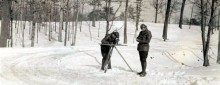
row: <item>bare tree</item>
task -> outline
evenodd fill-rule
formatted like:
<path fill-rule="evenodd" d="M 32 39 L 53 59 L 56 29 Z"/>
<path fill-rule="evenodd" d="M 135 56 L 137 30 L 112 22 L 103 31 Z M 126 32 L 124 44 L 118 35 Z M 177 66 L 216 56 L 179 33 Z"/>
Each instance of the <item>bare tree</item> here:
<path fill-rule="evenodd" d="M 10 16 L 10 22 L 11 20 L 10 27 L 10 37 L 11 41 L 9 45 L 12 47 L 13 47 L 13 15 L 15 14 L 13 8 L 14 10 L 14 4 L 16 3 L 11 2 Z M 17 1 L 16 0 L 16 2 L 17 2 Z"/>
<path fill-rule="evenodd" d="M 217 63 L 219 63 L 220 65 L 220 29 L 219 32 L 219 37 L 218 48 L 218 52 L 217 59 Z M 220 12 L 219 15 L 220 17 Z"/>
<path fill-rule="evenodd" d="M 32 0 L 30 6 L 32 7 L 30 7 L 32 11 L 31 10 L 32 16 L 31 14 L 32 20 L 32 27 L 31 40 L 31 47 L 34 47 L 35 41 L 35 29 L 36 25 L 35 27 L 36 23 L 36 7 L 35 0 Z"/>
<path fill-rule="evenodd" d="M 48 9 L 49 13 L 49 18 L 48 16 L 49 20 L 49 33 L 48 37 L 49 41 L 51 41 L 52 35 L 52 27 L 51 23 L 52 21 L 53 7 L 51 2 L 48 3 L 49 7 L 48 5 L 49 11 Z"/>
<path fill-rule="evenodd" d="M 81 14 L 84 14 L 85 2 L 87 1 L 83 0 L 82 1 L 82 7 Z M 82 29 L 82 23 L 83 21 L 81 17 L 80 26 L 80 33 Z"/>
<path fill-rule="evenodd" d="M 158 15 L 158 14 L 162 13 L 162 8 L 163 8 L 165 3 L 164 0 L 153 0 L 152 4 L 150 4 L 154 7 L 155 11 L 155 21 L 153 22 L 157 23 Z"/>
<path fill-rule="evenodd" d="M 61 3 L 60 6 L 60 19 L 59 30 L 58 41 L 61 42 L 62 42 L 62 34 L 63 26 L 63 22 L 64 8 L 64 1 L 62 0 L 59 2 Z"/>
<path fill-rule="evenodd" d="M 125 13 L 124 27 L 124 44 L 127 44 L 127 20 L 128 16 L 127 18 L 128 14 L 128 4 L 129 0 L 126 0 Z"/>
<path fill-rule="evenodd" d="M 106 27 L 106 35 L 107 35 L 109 31 L 110 31 L 112 26 L 113 26 L 113 21 L 117 18 L 116 15 L 117 11 L 118 13 L 120 6 L 121 8 L 122 2 L 122 0 L 114 0 L 116 1 L 109 0 L 105 0 L 106 4 L 104 8 L 105 13 Z M 113 13 L 112 9 L 113 11 L 111 4 L 113 2 L 120 2 L 118 7 L 114 13 Z M 112 22 L 111 25 L 110 27 L 110 22 Z"/>
<path fill-rule="evenodd" d="M 67 40 L 68 28 L 68 18 L 70 9 L 69 11 L 70 7 L 69 9 L 69 0 L 67 0 L 66 9 L 67 9 L 66 12 L 66 20 L 65 33 L 64 46 L 66 46 Z"/>
<path fill-rule="evenodd" d="M 218 24 L 219 36 L 218 49 L 217 62 L 218 63 L 220 64 L 220 31 L 219 26 L 220 14 L 220 9 L 218 12 Z"/>
<path fill-rule="evenodd" d="M 182 30 L 182 26 L 183 16 L 185 5 L 186 0 L 183 0 L 182 3 L 181 11 L 180 16 L 179 22 L 179 26 Z"/>
<path fill-rule="evenodd" d="M 166 12 L 166 15 L 164 23 L 163 35 L 162 36 L 165 42 L 167 40 L 167 36 L 168 24 L 170 11 L 170 8 L 172 0 L 168 0 Z"/>
<path fill-rule="evenodd" d="M 76 42 L 77 31 L 78 27 L 78 23 L 79 9 L 80 6 L 79 5 L 79 0 L 77 0 L 76 5 L 76 13 L 75 26 L 74 34 L 72 42 L 72 44 L 70 45 L 75 46 Z"/>
<path fill-rule="evenodd" d="M 204 53 L 205 45 L 205 30 L 204 19 L 205 15 L 204 8 L 204 0 L 200 0 L 201 4 L 200 3 L 201 13 L 201 29 L 202 33 L 201 31 L 202 38 L 203 50 Z"/>
<path fill-rule="evenodd" d="M 177 17 L 173 17 L 173 14 L 177 13 L 179 11 L 181 3 L 180 0 L 172 0 L 171 3 L 170 10 L 169 14 L 170 12 L 169 17 L 168 23 L 171 23 L 171 18 L 177 19 Z M 177 23 L 179 22 L 174 22 Z M 178 20 L 179 20 L 179 19 L 178 18 Z"/>
<path fill-rule="evenodd" d="M 201 31 L 202 39 L 203 49 L 203 53 L 204 53 L 205 45 L 205 31 L 204 18 L 205 13 L 204 12 L 204 6 L 203 8 L 204 4 L 204 0 L 199 1 L 201 2 L 201 29 L 202 33 Z M 204 54 L 202 55 L 205 56 Z"/>
<path fill-rule="evenodd" d="M 26 47 L 25 46 L 24 40 L 25 42 L 24 38 L 25 34 L 24 31 L 26 27 L 26 17 L 28 16 L 24 15 L 24 21 L 22 31 L 22 47 Z M 27 3 L 26 6 L 23 2 L 23 8 L 25 8 L 25 13 L 23 14 L 27 14 Z M 26 1 L 27 1 L 28 0 L 26 0 Z"/>
<path fill-rule="evenodd" d="M 212 0 L 211 10 L 211 14 L 209 22 L 209 26 L 208 30 L 207 39 L 205 44 L 204 55 L 204 61 L 203 66 L 209 66 L 209 61 L 208 56 L 210 41 L 211 35 L 211 31 L 214 29 L 212 29 L 214 17 L 214 13 L 215 9 L 214 10 L 216 0 Z"/>
<path fill-rule="evenodd" d="M 107 9 L 106 18 L 106 35 L 107 35 L 109 31 L 109 27 L 110 17 L 111 6 L 112 0 L 106 0 L 106 11 Z"/>
<path fill-rule="evenodd" d="M 218 27 L 218 31 L 220 27 L 220 9 L 218 12 L 218 25 L 217 23 Z"/>
<path fill-rule="evenodd" d="M 220 8 L 218 11 L 218 25 L 217 23 L 218 27 L 218 31 L 220 27 Z"/>

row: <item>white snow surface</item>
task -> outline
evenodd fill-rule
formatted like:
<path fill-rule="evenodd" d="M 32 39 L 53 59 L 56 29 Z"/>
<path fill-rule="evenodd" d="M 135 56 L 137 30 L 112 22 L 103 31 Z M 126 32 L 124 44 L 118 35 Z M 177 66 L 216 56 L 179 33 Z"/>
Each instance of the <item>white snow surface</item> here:
<path fill-rule="evenodd" d="M 91 27 L 91 31 L 92 39 L 91 39 L 87 22 L 84 22 L 82 28 L 82 33 L 78 30 L 76 46 L 70 46 L 71 40 L 68 42 L 68 46 L 63 46 L 63 42 L 57 42 L 57 33 L 53 32 L 53 37 L 52 41 L 48 41 L 48 36 L 45 35 L 44 29 L 43 28 L 39 34 L 39 41 L 32 49 L 30 46 L 30 41 L 28 38 L 28 29 L 25 30 L 25 48 L 21 48 L 21 33 L 14 34 L 14 48 L 0 48 L 0 85 L 220 85 L 220 65 L 216 64 L 217 54 L 218 33 L 216 30 L 211 38 L 210 51 L 209 53 L 210 67 L 203 67 L 203 62 L 201 36 L 200 26 L 192 26 L 190 30 L 189 27 L 184 25 L 183 29 L 179 29 L 177 24 L 170 24 L 168 30 L 168 39 L 165 43 L 162 39 L 163 24 L 157 24 L 144 22 L 152 33 L 152 37 L 149 54 L 147 60 L 147 73 L 146 77 L 139 77 L 136 73 L 142 70 L 141 68 L 138 51 L 136 50 L 137 46 L 137 41 L 133 42 L 135 26 L 135 22 L 128 22 L 128 46 L 119 46 L 117 47 L 126 60 L 134 71 L 133 73 L 125 63 L 115 49 L 111 58 L 112 68 L 105 73 L 100 70 L 102 57 L 99 44 L 105 33 L 105 22 L 100 22 L 100 36 L 98 37 L 99 22 L 96 23 L 97 27 Z M 112 30 L 121 28 L 123 26 L 123 22 L 115 21 Z M 120 34 L 120 43 L 123 43 L 123 28 L 119 30 Z"/>

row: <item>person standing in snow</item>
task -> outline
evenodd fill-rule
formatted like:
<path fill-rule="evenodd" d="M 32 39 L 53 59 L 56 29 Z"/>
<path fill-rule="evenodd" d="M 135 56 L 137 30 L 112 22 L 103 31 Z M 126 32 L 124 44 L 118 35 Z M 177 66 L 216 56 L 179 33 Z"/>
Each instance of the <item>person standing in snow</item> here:
<path fill-rule="evenodd" d="M 117 44 L 119 40 L 119 33 L 117 32 L 113 32 L 110 34 L 108 34 L 102 39 L 101 44 L 101 52 L 103 57 L 102 62 L 101 70 L 104 70 L 104 65 L 105 67 L 104 63 L 106 62 L 109 52 L 112 47 L 109 45 L 113 44 Z M 111 69 L 111 62 L 109 59 L 108 69 Z M 111 52 L 109 56 L 110 58 L 111 56 Z"/>
<path fill-rule="evenodd" d="M 141 31 L 138 36 L 136 40 L 138 42 L 139 42 L 137 50 L 139 51 L 139 54 L 141 63 L 142 71 L 137 74 L 140 75 L 142 77 L 144 77 L 146 74 L 146 70 L 145 72 L 147 64 L 146 60 L 148 55 L 149 48 L 150 48 L 149 44 L 152 37 L 151 31 L 148 30 L 146 25 L 145 24 L 141 24 L 140 29 L 141 27 Z"/>

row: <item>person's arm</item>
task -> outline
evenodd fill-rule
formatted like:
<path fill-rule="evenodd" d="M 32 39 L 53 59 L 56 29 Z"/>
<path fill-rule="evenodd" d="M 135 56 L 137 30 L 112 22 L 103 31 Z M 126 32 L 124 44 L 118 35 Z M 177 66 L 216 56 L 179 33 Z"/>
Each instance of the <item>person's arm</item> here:
<path fill-rule="evenodd" d="M 146 38 L 147 34 L 143 32 L 140 32 L 140 33 L 137 38 L 136 41 L 140 43 L 146 43 L 145 40 L 146 42 Z"/>
<path fill-rule="evenodd" d="M 138 39 L 137 37 L 137 42 L 142 43 L 147 43 L 146 40 L 146 34 L 145 37 L 144 35 L 142 39 Z"/>
<path fill-rule="evenodd" d="M 111 37 L 108 35 L 107 35 L 102 39 L 101 43 L 102 41 L 102 44 L 109 44 L 111 43 L 107 40 Z"/>
<path fill-rule="evenodd" d="M 141 36 L 144 38 L 140 39 L 137 38 L 137 41 L 140 43 L 145 43 L 149 44 L 150 41 L 152 37 L 152 35 L 150 31 L 147 33 L 145 33 Z"/>
<path fill-rule="evenodd" d="M 142 33 L 141 31 L 136 39 L 137 42 L 141 42 L 142 38 L 143 39 Z"/>

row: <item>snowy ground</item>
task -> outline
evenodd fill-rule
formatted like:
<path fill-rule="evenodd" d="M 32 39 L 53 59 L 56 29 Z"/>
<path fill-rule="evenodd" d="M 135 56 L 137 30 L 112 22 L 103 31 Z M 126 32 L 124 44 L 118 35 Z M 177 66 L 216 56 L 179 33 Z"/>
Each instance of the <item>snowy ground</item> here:
<path fill-rule="evenodd" d="M 96 28 L 91 28 L 92 41 L 91 39 L 87 23 L 83 23 L 82 32 L 78 32 L 77 37 L 76 46 L 72 47 L 70 46 L 64 47 L 62 43 L 57 43 L 57 33 L 53 33 L 53 41 L 49 42 L 43 31 L 39 35 L 39 43 L 33 48 L 21 48 L 21 39 L 20 34 L 15 34 L 15 48 L 0 48 L 0 85 L 156 85 L 219 85 L 220 83 L 220 65 L 216 63 L 218 35 L 217 30 L 212 37 L 209 57 L 211 66 L 207 67 L 202 67 L 203 59 L 201 51 L 201 34 L 199 27 L 193 26 L 189 30 L 187 25 L 182 27 L 184 28 L 180 30 L 177 25 L 169 25 L 168 36 L 169 40 L 167 42 L 163 42 L 162 37 L 162 24 L 146 23 L 150 31 L 151 29 L 153 35 L 150 46 L 151 46 L 148 58 L 147 76 L 142 78 L 136 75 L 136 72 L 141 71 L 141 67 L 137 50 L 137 42 L 133 42 L 135 23 L 133 22 L 129 22 L 128 31 L 128 46 L 118 47 L 119 50 L 131 67 L 135 72 L 131 72 L 117 52 L 114 50 L 112 57 L 112 63 L 113 69 L 109 70 L 105 73 L 100 70 L 102 56 L 101 56 L 99 44 L 105 33 L 105 23 L 101 21 L 100 37 L 98 37 L 98 22 Z M 114 22 L 113 29 L 117 28 L 121 28 L 124 22 Z M 27 36 L 26 37 L 25 47 L 30 47 L 30 42 Z M 121 44 L 123 40 L 123 28 L 120 31 Z M 26 30 L 26 35 L 28 34 L 28 30 Z"/>

